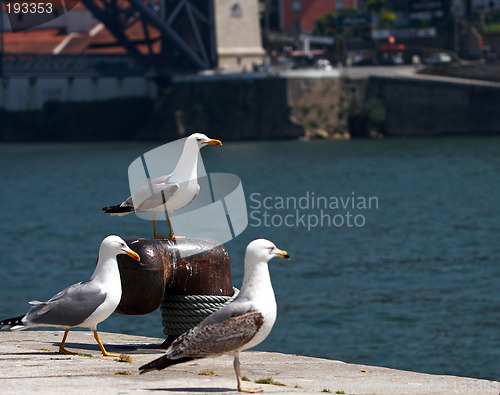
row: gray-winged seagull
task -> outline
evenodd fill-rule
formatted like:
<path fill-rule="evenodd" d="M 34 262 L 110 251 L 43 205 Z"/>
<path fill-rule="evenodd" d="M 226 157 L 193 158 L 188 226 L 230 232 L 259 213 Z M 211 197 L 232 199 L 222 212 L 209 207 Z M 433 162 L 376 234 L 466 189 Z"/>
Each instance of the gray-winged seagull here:
<path fill-rule="evenodd" d="M 209 138 L 205 135 L 200 133 L 196 133 L 191 135 L 185 140 L 183 150 L 179 159 L 172 173 L 155 178 L 141 188 L 119 205 L 103 207 L 102 210 L 113 215 L 124 215 L 134 212 L 153 212 L 153 228 L 155 237 L 165 237 L 157 233 L 156 229 L 154 212 L 161 211 L 167 212 L 166 213 L 171 238 L 175 238 L 169 217 L 171 212 L 181 209 L 190 204 L 198 194 L 200 189 L 197 176 L 198 158 L 199 150 L 206 145 L 223 145 L 219 140 Z"/>
<path fill-rule="evenodd" d="M 269 334 L 274 324 L 277 313 L 277 307 L 268 267 L 268 261 L 274 257 L 290 259 L 288 253 L 277 248 L 270 240 L 259 239 L 251 242 L 246 249 L 243 284 L 239 295 L 230 303 L 208 317 L 195 327 L 178 337 L 167 350 L 164 356 L 140 367 L 141 374 L 154 370 L 160 370 L 169 366 L 195 359 L 226 354 L 234 355 L 234 369 L 236 374 L 238 390 L 242 392 L 261 392 L 260 387 L 252 387 L 242 386 L 240 375 L 240 363 L 239 358 L 240 352 L 255 346 L 263 341 Z"/>
<path fill-rule="evenodd" d="M 34 301 L 28 302 L 34 306 L 24 315 L 0 321 L 0 329 L 9 328 L 13 330 L 44 326 L 65 327 L 64 335 L 58 351 L 64 354 L 75 354 L 63 348 L 69 331 L 72 327 L 85 327 L 93 330 L 95 338 L 104 356 L 120 356 L 116 354 L 111 354 L 106 351 L 96 331 L 97 325 L 109 317 L 115 310 L 121 299 L 122 292 L 120 276 L 117 260 L 117 254 L 127 254 L 135 260 L 140 261 L 139 255 L 130 249 L 128 245 L 120 237 L 112 235 L 105 238 L 100 245 L 98 261 L 93 274 L 89 280 L 72 285 L 57 294 L 46 302 Z"/>

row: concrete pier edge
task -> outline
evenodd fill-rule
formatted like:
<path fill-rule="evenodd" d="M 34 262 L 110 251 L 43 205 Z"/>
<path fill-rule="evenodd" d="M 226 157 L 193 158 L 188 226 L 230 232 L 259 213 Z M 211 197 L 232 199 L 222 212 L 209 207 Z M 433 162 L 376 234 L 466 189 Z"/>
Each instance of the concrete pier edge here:
<path fill-rule="evenodd" d="M 114 353 L 125 353 L 132 358 L 132 362 L 121 362 L 116 358 L 102 356 L 91 332 L 78 330 L 70 331 L 66 345 L 67 349 L 83 355 L 62 355 L 57 353 L 63 331 L 28 331 L 0 331 L 0 393 L 5 394 L 73 394 L 92 393 L 121 394 L 163 392 L 174 394 L 237 393 L 231 356 L 210 358 L 173 366 L 163 371 L 139 375 L 137 367 L 162 355 L 164 350 L 152 348 L 152 345 L 160 345 L 164 339 L 100 332 L 100 336 L 108 351 Z M 500 382 L 461 377 L 425 374 L 380 367 L 352 364 L 331 360 L 270 352 L 247 351 L 241 355 L 242 374 L 252 381 L 271 377 L 275 384 L 261 384 L 264 392 L 317 394 L 323 392 L 351 394 L 496 394 L 500 394 Z"/>

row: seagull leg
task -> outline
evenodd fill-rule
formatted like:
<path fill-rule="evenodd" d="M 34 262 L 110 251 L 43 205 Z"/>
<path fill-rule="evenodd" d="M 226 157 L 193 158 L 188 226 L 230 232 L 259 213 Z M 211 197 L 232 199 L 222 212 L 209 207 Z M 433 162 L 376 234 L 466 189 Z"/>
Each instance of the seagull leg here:
<path fill-rule="evenodd" d="M 174 236 L 172 227 L 168 212 L 165 214 L 167 214 L 167 218 L 169 229 L 170 234 L 170 238 L 175 238 L 175 236 Z"/>
<path fill-rule="evenodd" d="M 162 238 L 166 239 L 168 238 L 172 239 L 179 238 L 184 238 L 184 236 L 174 236 L 173 231 L 170 219 L 168 212 L 166 212 L 168 225 L 169 225 L 169 236 L 165 236 L 161 234 L 157 233 L 156 229 L 155 214 L 156 214 L 154 211 L 152 218 L 154 234 L 155 239 L 156 238 Z"/>
<path fill-rule="evenodd" d="M 113 357 L 120 357 L 120 354 L 113 354 L 109 353 L 105 350 L 104 346 L 100 340 L 96 330 L 94 330 L 94 337 L 98 344 L 104 356 Z"/>
<path fill-rule="evenodd" d="M 70 329 L 66 329 L 64 333 L 63 338 L 59 346 L 59 353 L 62 354 L 75 355 L 76 353 L 66 350 L 64 346 Z"/>
<path fill-rule="evenodd" d="M 167 238 L 167 237 L 158 233 L 157 234 L 156 228 L 156 224 L 155 217 L 156 213 L 154 211 L 153 213 L 152 220 L 153 224 L 154 236 L 156 238 Z M 169 224 L 170 226 L 170 221 Z"/>
<path fill-rule="evenodd" d="M 174 239 L 177 238 L 185 238 L 185 236 L 175 236 L 173 233 L 173 231 L 171 223 L 168 212 L 167 213 L 167 219 L 169 227 L 170 234 L 170 238 Z"/>
<path fill-rule="evenodd" d="M 235 355 L 233 363 L 234 369 L 236 374 L 238 391 L 240 392 L 253 393 L 258 393 L 263 391 L 260 387 L 256 386 L 243 386 L 241 380 L 240 369 L 239 352 Z"/>

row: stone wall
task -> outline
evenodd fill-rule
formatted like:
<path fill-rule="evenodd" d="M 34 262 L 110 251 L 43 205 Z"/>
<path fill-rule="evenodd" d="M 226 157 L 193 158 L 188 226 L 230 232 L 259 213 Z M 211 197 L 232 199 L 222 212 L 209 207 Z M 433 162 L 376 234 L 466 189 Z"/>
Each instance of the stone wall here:
<path fill-rule="evenodd" d="M 67 102 L 55 100 L 45 103 L 41 109 L 25 111 L 6 111 L 0 108 L 0 141 L 60 141 L 127 140 L 133 139 L 167 141 L 198 131 L 226 140 L 285 139 L 304 137 L 339 138 L 378 136 L 418 136 L 452 134 L 500 134 L 500 84 L 449 79 L 402 77 L 374 77 L 353 79 L 346 77 L 288 77 L 260 74 L 248 75 L 242 74 L 233 76 L 191 77 L 176 81 L 163 91 L 157 99 L 143 98 L 116 99 L 86 102 Z"/>
<path fill-rule="evenodd" d="M 74 77 L 34 77 L 25 76 L 21 77 L 3 77 L 0 81 L 0 109 L 8 111 L 27 111 L 42 110 L 47 102 L 75 103 L 80 102 L 90 103 L 102 101 L 139 98 L 145 98 L 154 99 L 158 93 L 158 87 L 153 79 L 142 77 L 92 77 L 88 76 Z"/>
<path fill-rule="evenodd" d="M 290 110 L 286 101 L 286 80 L 281 78 L 235 79 L 221 78 L 223 79 L 207 79 L 179 82 L 173 84 L 164 91 L 157 104 L 152 121 L 146 128 L 145 135 L 162 139 L 189 134 L 195 131 L 199 131 L 226 140 L 249 139 L 268 139 L 291 138 L 303 135 L 303 129 L 290 120 Z"/>
<path fill-rule="evenodd" d="M 292 120 L 304 128 L 304 134 L 309 137 L 323 137 L 325 138 L 342 135 L 347 131 L 346 121 L 349 104 L 349 97 L 344 91 L 345 87 L 344 80 L 340 78 L 291 78 L 286 80 L 286 98 L 290 111 L 290 115 Z"/>
<path fill-rule="evenodd" d="M 468 79 L 500 82 L 500 66 L 496 63 L 491 63 L 489 64 L 474 64 L 470 65 L 452 64 L 450 65 L 446 64 L 442 65 L 428 66 L 419 72 L 422 74 L 445 76 Z"/>
<path fill-rule="evenodd" d="M 500 101 L 500 87 L 495 84 L 484 84 L 463 83 L 456 81 L 440 81 L 409 78 L 379 77 L 370 77 L 368 84 L 365 101 L 375 98 L 380 100 L 385 110 L 385 132 L 387 136 L 481 134 L 500 134 L 500 113 L 497 108 Z"/>
<path fill-rule="evenodd" d="M 305 136 L 326 138 L 339 137 L 347 137 L 347 126 L 348 114 L 354 102 L 361 103 L 355 84 L 351 80 L 339 78 L 289 78 L 274 76 L 260 78 L 223 78 L 200 79 L 173 83 L 162 95 L 154 115 L 154 120 L 146 129 L 146 136 L 166 138 L 188 134 L 194 131 L 203 131 L 210 135 L 216 135 L 226 140 L 296 138 Z"/>
<path fill-rule="evenodd" d="M 134 140 L 143 139 L 141 131 L 145 121 L 151 116 L 154 100 L 147 98 L 132 98 L 85 102 L 67 102 L 51 101 L 45 103 L 41 109 L 20 111 L 6 111 L 0 108 L 0 142 L 49 141 L 103 141 Z"/>

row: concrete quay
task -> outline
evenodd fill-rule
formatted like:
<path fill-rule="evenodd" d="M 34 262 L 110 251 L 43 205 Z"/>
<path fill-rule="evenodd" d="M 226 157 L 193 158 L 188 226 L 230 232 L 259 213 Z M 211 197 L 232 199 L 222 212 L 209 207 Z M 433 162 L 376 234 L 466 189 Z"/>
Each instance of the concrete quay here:
<path fill-rule="evenodd" d="M 62 355 L 57 353 L 59 343 L 62 338 L 63 331 L 31 331 L 15 332 L 1 331 L 0 336 L 0 394 L 120 394 L 151 393 L 188 394 L 213 393 L 237 393 L 231 356 L 226 356 L 200 360 L 174 366 L 162 371 L 139 375 L 137 367 L 162 355 L 163 350 L 155 348 L 163 339 L 108 333 L 99 334 L 109 353 L 125 353 L 132 358 L 132 362 L 120 362 L 118 358 L 102 356 L 90 331 L 70 331 L 66 348 L 82 355 Z M 260 384 L 265 393 L 295 393 L 312 394 L 325 393 L 402 395 L 411 394 L 500 394 L 500 382 L 459 377 L 424 374 L 379 367 L 350 364 L 338 361 L 276 353 L 247 351 L 241 355 L 242 374 L 252 381 L 271 377 L 276 384 Z"/>

